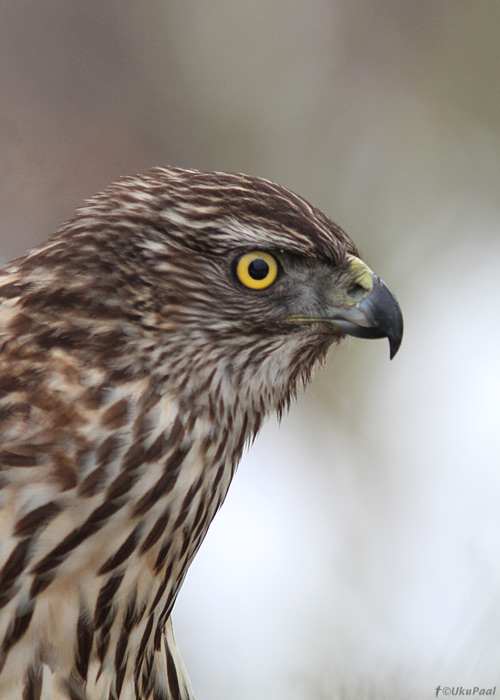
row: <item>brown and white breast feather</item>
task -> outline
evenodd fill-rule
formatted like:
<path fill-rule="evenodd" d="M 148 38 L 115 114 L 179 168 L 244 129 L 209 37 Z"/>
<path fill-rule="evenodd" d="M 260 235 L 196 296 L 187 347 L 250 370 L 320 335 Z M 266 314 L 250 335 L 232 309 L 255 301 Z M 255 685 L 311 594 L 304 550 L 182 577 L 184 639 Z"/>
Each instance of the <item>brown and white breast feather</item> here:
<path fill-rule="evenodd" d="M 175 398 L 152 391 L 149 380 L 137 380 L 110 388 L 98 371 L 69 371 L 66 360 L 56 356 L 52 362 L 61 364 L 60 372 L 48 364 L 36 395 L 30 397 L 21 389 L 2 407 L 13 416 L 23 415 L 23 428 L 10 428 L 7 420 L 1 461 L 8 470 L 4 479 L 2 521 L 3 567 L 0 580 L 1 602 L 6 611 L 0 618 L 3 661 L 9 663 L 9 677 L 1 676 L 0 689 L 17 688 L 30 673 L 36 673 L 40 659 L 59 677 L 84 680 L 91 686 L 95 681 L 96 697 L 106 697 L 117 690 L 112 679 L 134 678 L 140 683 L 146 670 L 162 637 L 154 638 L 165 624 L 189 564 L 224 497 L 247 435 L 246 420 L 238 409 L 231 413 L 232 423 L 214 425 L 210 409 L 183 412 Z M 107 649 L 122 649 L 122 657 L 108 658 Z M 72 404 L 64 403 L 58 393 L 71 398 Z M 144 663 L 138 666 L 136 656 L 144 654 Z M 23 379 L 22 362 L 19 377 Z"/>

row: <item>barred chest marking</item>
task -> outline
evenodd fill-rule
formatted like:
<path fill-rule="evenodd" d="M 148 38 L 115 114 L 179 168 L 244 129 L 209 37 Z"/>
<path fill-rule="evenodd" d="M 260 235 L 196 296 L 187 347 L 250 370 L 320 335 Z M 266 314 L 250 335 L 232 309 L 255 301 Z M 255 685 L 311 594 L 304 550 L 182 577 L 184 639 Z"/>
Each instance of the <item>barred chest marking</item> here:
<path fill-rule="evenodd" d="M 9 613 L 2 616 L 0 669 L 8 663 L 9 674 L 0 674 L 0 696 L 7 697 L 21 687 L 35 686 L 50 668 L 55 678 L 42 684 L 47 697 L 72 697 L 56 678 L 70 680 L 76 689 L 84 688 L 88 698 L 150 698 L 163 685 L 168 686 L 165 665 L 176 651 L 168 618 L 189 565 L 225 496 L 250 429 L 247 416 L 233 398 L 230 417 L 215 414 L 216 406 L 179 406 L 171 397 L 153 392 L 147 380 L 109 389 L 93 385 L 76 399 L 76 410 L 87 414 L 75 439 L 74 425 L 70 426 L 79 472 L 72 487 L 56 485 L 52 465 L 44 475 L 43 448 L 33 471 L 34 490 L 17 489 L 14 476 L 6 495 L 11 505 L 3 510 L 10 515 L 7 562 L 0 573 L 0 604 Z M 19 464 L 24 480 L 31 456 L 26 455 L 26 465 Z M 189 689 L 180 687 L 176 697 L 188 697 Z M 176 673 L 181 659 L 171 662 L 171 673 Z M 178 669 L 175 684 L 187 683 Z M 46 388 L 50 394 L 50 376 Z"/>

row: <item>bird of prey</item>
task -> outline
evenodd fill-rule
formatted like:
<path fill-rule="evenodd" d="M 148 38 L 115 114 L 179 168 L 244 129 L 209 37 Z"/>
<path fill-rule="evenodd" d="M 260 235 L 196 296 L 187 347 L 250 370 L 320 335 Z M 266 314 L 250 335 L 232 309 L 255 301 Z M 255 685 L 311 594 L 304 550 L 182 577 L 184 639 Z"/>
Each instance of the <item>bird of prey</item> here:
<path fill-rule="evenodd" d="M 398 351 L 403 331 L 401 310 L 387 286 L 360 260 L 353 243 L 340 227 L 298 195 L 266 180 L 243 175 L 158 167 L 142 175 L 122 178 L 91 199 L 47 241 L 0 271 L 0 700 L 190 700 L 192 692 L 172 635 L 171 611 L 190 564 L 225 496 L 245 445 L 254 437 L 267 413 L 283 411 L 333 344 L 346 335 L 389 339 L 391 356 Z"/>

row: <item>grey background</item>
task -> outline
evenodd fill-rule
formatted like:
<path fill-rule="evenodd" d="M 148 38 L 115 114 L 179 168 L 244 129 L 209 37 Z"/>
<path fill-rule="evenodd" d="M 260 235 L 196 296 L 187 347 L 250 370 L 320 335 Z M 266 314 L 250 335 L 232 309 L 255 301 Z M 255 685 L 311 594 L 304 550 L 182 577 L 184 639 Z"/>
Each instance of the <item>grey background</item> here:
<path fill-rule="evenodd" d="M 350 341 L 330 354 L 327 366 L 281 424 L 270 421 L 247 457 L 188 577 L 174 614 L 178 642 L 199 699 L 431 698 L 437 685 L 500 686 L 500 497 L 499 362 L 500 326 L 500 114 L 499 110 L 500 6 L 497 0 L 471 3 L 460 0 L 320 0 L 194 1 L 2 0 L 0 7 L 0 259 L 7 260 L 48 236 L 82 201 L 118 176 L 161 164 L 246 172 L 270 178 L 299 192 L 341 224 L 357 242 L 365 259 L 395 291 L 405 312 L 405 339 L 399 356 L 389 364 L 387 343 Z"/>

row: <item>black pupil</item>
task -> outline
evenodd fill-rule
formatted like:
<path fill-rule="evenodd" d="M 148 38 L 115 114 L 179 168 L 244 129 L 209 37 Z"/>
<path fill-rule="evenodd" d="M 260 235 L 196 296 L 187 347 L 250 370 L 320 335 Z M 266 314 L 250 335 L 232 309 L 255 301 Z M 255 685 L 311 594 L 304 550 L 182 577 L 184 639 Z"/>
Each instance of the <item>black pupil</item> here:
<path fill-rule="evenodd" d="M 250 264 L 248 268 L 248 272 L 251 278 L 255 280 L 262 280 L 268 275 L 269 271 L 269 265 L 265 260 L 261 259 L 254 259 Z"/>

